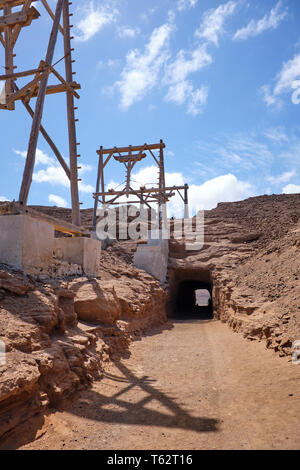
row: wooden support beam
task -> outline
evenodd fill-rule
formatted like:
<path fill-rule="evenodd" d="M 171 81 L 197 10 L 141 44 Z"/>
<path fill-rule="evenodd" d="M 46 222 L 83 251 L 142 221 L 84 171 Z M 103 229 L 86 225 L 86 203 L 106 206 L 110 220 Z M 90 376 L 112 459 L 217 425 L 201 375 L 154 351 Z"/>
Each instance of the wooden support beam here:
<path fill-rule="evenodd" d="M 40 15 L 38 11 L 33 7 L 32 7 L 27 10 L 23 12 L 18 12 L 6 14 L 2 16 L 0 16 L 0 31 L 4 31 L 5 27 L 10 26 L 8 27 L 13 27 L 17 25 L 19 25 L 22 27 L 29 26 L 32 22 L 33 20 L 38 18 Z"/>
<path fill-rule="evenodd" d="M 51 18 L 54 19 L 54 14 L 52 10 L 47 1 L 48 0 L 41 0 L 42 3 L 44 7 L 48 13 Z M 59 25 L 59 30 L 62 34 L 63 35 L 64 35 L 64 31 L 61 25 Z"/>
<path fill-rule="evenodd" d="M 133 190 L 130 186 L 130 189 L 134 195 L 136 195 L 143 204 L 146 204 L 151 210 L 151 207 L 147 201 L 146 202 L 144 198 L 143 197 L 143 193 L 141 194 L 137 191 Z"/>
<path fill-rule="evenodd" d="M 67 116 L 68 124 L 69 146 L 70 172 L 71 199 L 72 203 L 72 221 L 74 225 L 80 226 L 81 219 L 80 216 L 79 191 L 78 186 L 78 173 L 77 150 L 76 128 L 75 123 L 74 97 L 72 92 L 67 89 Z M 70 27 L 70 23 L 69 0 L 63 0 L 63 17 L 64 39 L 65 70 L 66 76 L 66 81 L 69 85 L 72 81 L 72 61 L 71 50 Z"/>
<path fill-rule="evenodd" d="M 154 154 L 150 148 L 149 151 L 155 161 L 158 166 L 159 166 L 159 161 Z"/>
<path fill-rule="evenodd" d="M 0 9 L 2 9 L 6 6 L 4 5 L 9 5 L 11 7 L 19 6 L 24 4 L 26 0 L 0 0 Z M 32 0 L 32 3 L 37 1 L 39 0 Z"/>
<path fill-rule="evenodd" d="M 11 47 L 14 48 L 16 42 L 19 36 L 22 26 L 23 25 L 20 24 L 16 25 L 12 33 L 11 42 Z M 25 0 L 22 6 L 22 10 L 21 11 L 23 12 L 30 8 L 31 4 L 32 4 L 33 0 Z"/>
<path fill-rule="evenodd" d="M 159 159 L 159 188 L 163 190 L 160 192 L 159 205 L 159 228 L 162 228 L 164 220 L 166 219 L 166 209 L 165 205 L 163 208 L 164 200 L 163 195 L 166 191 L 165 186 L 165 178 L 164 157 L 164 151 L 163 142 L 164 141 L 160 140 Z"/>
<path fill-rule="evenodd" d="M 129 154 L 120 156 L 114 155 L 114 159 L 118 161 L 123 163 L 127 163 L 133 161 L 138 162 L 136 161 L 140 161 L 147 156 L 145 155 L 147 154 L 139 152 L 141 153 L 133 154 L 129 155 Z"/>
<path fill-rule="evenodd" d="M 58 161 L 64 170 L 68 178 L 69 180 L 70 178 L 70 171 L 68 166 L 58 149 L 53 141 L 42 125 L 40 125 L 40 131 L 42 135 L 52 150 Z M 33 110 L 27 102 L 23 99 L 22 98 L 22 102 L 24 106 L 32 118 L 34 117 L 34 112 Z M 17 85 L 14 82 L 14 88 L 17 92 L 18 88 Z"/>
<path fill-rule="evenodd" d="M 101 145 L 100 150 L 100 154 L 99 158 L 97 175 L 96 186 L 96 193 L 98 193 L 100 188 L 100 186 L 101 176 L 103 180 L 103 161 L 102 148 L 103 148 Z M 98 199 L 96 196 L 94 204 L 93 218 L 93 222 L 92 224 L 93 230 L 96 230 L 97 216 L 98 203 Z"/>
<path fill-rule="evenodd" d="M 19 201 L 24 205 L 26 205 L 32 180 L 32 176 L 34 168 L 36 151 L 44 104 L 48 79 L 48 74 L 45 74 L 40 83 L 38 95 L 35 108 L 28 149 L 26 161 L 19 198 Z M 57 3 L 55 15 L 49 41 L 45 62 L 50 65 L 52 62 L 55 46 L 57 40 L 58 28 L 61 16 L 63 4 L 63 0 L 58 0 Z"/>
<path fill-rule="evenodd" d="M 67 83 L 61 75 L 51 66 L 50 65 L 50 69 L 54 75 L 58 78 L 65 87 L 67 91 L 74 95 L 78 100 L 80 97 L 75 91 L 73 87 Z"/>
<path fill-rule="evenodd" d="M 8 104 L 17 100 L 20 99 L 24 98 L 26 95 L 30 95 L 30 89 L 35 85 L 43 78 L 44 74 L 48 77 L 48 73 L 44 73 L 40 75 L 36 75 L 36 77 L 16 92 L 9 95 L 7 101 Z"/>
<path fill-rule="evenodd" d="M 149 144 L 151 145 L 146 144 L 138 146 L 119 147 L 115 147 L 110 149 L 103 149 L 102 154 L 103 152 L 103 155 L 107 154 L 122 153 L 132 151 L 138 151 L 151 150 L 160 149 L 162 144 L 164 149 L 166 144 L 162 143 L 158 143 L 160 144 Z M 97 151 L 98 155 L 101 151 Z"/>
<path fill-rule="evenodd" d="M 18 203 L 14 202 L 8 202 L 0 206 L 0 214 L 27 214 L 33 217 L 43 221 L 53 226 L 56 231 L 72 235 L 83 236 L 90 237 L 90 232 L 85 229 L 81 227 L 75 226 L 72 224 L 63 220 L 54 217 L 31 208 L 32 207 L 25 207 Z"/>
<path fill-rule="evenodd" d="M 0 80 L 6 80 L 11 78 L 11 79 L 15 80 L 18 78 L 24 77 L 36 74 L 36 73 L 45 71 L 47 69 L 40 68 L 36 68 L 38 69 L 32 69 L 25 71 L 21 72 L 13 73 L 2 75 L 0 75 Z"/>
<path fill-rule="evenodd" d="M 14 101 L 36 97 L 38 96 L 38 89 L 35 88 L 32 92 L 31 88 L 39 82 L 41 78 L 33 80 L 26 85 L 16 93 L 11 94 L 9 97 L 9 102 L 14 102 Z M 46 88 L 46 95 L 50 95 L 64 92 L 68 91 L 69 87 L 66 87 L 63 83 L 58 85 L 51 85 Z M 72 85 L 72 89 L 81 89 L 80 85 L 73 81 Z"/>
<path fill-rule="evenodd" d="M 69 86 L 70 87 L 74 90 L 82 88 L 81 87 L 78 83 L 74 82 L 72 82 L 67 85 L 69 85 L 67 88 L 64 84 L 52 85 L 48 86 L 46 89 L 46 95 L 49 95 L 63 92 L 67 92 L 69 90 Z M 37 94 L 33 94 L 33 97 L 37 96 Z"/>
<path fill-rule="evenodd" d="M 53 217 L 39 212 L 30 208 L 26 207 L 25 212 L 31 216 L 43 221 L 53 226 L 54 226 L 55 230 L 61 232 L 69 234 L 75 236 L 90 236 L 90 233 L 86 230 L 80 227 L 75 225 Z"/>
<path fill-rule="evenodd" d="M 184 190 L 187 187 L 188 189 L 188 185 L 184 185 L 185 186 L 171 186 L 163 188 L 154 187 L 150 188 L 145 188 L 138 190 L 134 190 L 134 194 L 138 191 L 141 193 L 162 193 L 166 191 Z M 124 191 L 117 191 L 112 189 L 112 190 L 105 192 L 92 193 L 95 195 L 93 196 L 112 195 L 124 195 Z"/>
<path fill-rule="evenodd" d="M 13 63 L 13 54 L 11 46 L 10 47 L 11 41 L 11 28 L 8 26 L 4 26 L 3 30 L 4 34 L 5 50 L 5 69 L 6 73 L 13 73 L 14 68 Z M 13 110 L 14 108 L 14 104 L 7 104 L 9 95 L 13 92 L 12 84 L 12 80 L 6 80 L 5 86 L 6 102 L 8 109 Z M 5 17 L 11 14 L 11 7 L 7 3 L 3 9 Z"/>

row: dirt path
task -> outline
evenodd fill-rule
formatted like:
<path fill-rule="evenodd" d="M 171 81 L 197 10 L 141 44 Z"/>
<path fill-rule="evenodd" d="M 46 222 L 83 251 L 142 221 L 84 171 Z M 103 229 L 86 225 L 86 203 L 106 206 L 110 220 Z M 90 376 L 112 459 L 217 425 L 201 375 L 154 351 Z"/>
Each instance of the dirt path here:
<path fill-rule="evenodd" d="M 233 449 L 300 449 L 300 367 L 276 356 L 259 343 L 247 341 L 219 321 L 195 322 L 176 322 L 162 332 L 148 336 L 131 345 L 131 356 L 110 366 L 102 381 L 96 382 L 90 390 L 83 391 L 66 410 L 56 412 L 47 418 L 39 439 L 21 448 L 26 449 Z"/>

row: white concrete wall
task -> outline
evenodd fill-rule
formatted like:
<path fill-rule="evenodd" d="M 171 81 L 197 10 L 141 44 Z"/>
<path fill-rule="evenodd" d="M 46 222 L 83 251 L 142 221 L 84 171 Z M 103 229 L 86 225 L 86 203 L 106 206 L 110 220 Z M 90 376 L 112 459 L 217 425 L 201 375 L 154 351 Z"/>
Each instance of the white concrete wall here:
<path fill-rule="evenodd" d="M 96 277 L 99 275 L 99 267 L 101 252 L 101 242 L 90 238 L 82 237 L 62 237 L 54 239 L 54 252 L 58 258 L 69 263 L 81 265 L 85 274 Z"/>
<path fill-rule="evenodd" d="M 40 220 L 33 218 L 26 214 L 21 214 L 17 215 L 0 215 L 0 262 L 30 272 L 37 272 L 41 269 L 46 268 L 51 264 L 54 244 L 54 227 Z"/>
<path fill-rule="evenodd" d="M 22 262 L 24 271 L 28 271 L 33 267 L 37 269 L 43 268 L 47 268 L 52 264 L 54 244 L 54 235 L 55 231 L 53 226 L 43 221 L 25 215 L 24 218 L 23 249 Z"/>
<path fill-rule="evenodd" d="M 147 244 L 139 245 L 135 254 L 134 255 L 134 265 L 139 268 L 144 270 L 155 277 L 155 278 L 161 282 L 165 282 L 167 273 L 168 263 L 168 257 L 169 251 L 168 240 L 149 240 Z"/>

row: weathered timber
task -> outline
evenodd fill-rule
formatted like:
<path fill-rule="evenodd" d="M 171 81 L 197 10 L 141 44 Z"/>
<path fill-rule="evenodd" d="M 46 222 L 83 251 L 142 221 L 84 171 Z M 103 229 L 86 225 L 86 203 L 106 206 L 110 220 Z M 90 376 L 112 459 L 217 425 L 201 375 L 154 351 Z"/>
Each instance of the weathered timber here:
<path fill-rule="evenodd" d="M 31 131 L 27 155 L 21 188 L 19 196 L 20 203 L 26 204 L 32 180 L 32 176 L 35 162 L 35 157 L 39 132 L 41 122 L 46 91 L 48 79 L 48 74 L 43 78 L 40 83 L 33 121 Z M 58 32 L 58 28 L 64 0 L 58 0 L 54 19 L 49 41 L 45 62 L 50 65 L 52 62 Z"/>
<path fill-rule="evenodd" d="M 76 127 L 75 122 L 74 99 L 73 93 L 67 90 L 67 115 L 68 125 L 69 147 L 70 169 L 70 182 L 72 206 L 72 222 L 76 225 L 80 226 L 80 206 L 79 201 L 78 178 L 77 148 Z M 63 7 L 63 14 L 64 42 L 65 65 L 66 81 L 69 84 L 72 80 L 72 62 L 71 49 L 70 26 L 69 0 L 64 0 Z"/>
<path fill-rule="evenodd" d="M 48 13 L 50 17 L 51 17 L 53 21 L 55 16 L 52 10 L 47 1 L 48 0 L 41 0 L 42 3 L 44 7 Z M 59 30 L 64 36 L 64 31 L 62 26 L 60 24 L 59 26 Z"/>
<path fill-rule="evenodd" d="M 105 154 L 121 153 L 133 151 L 137 151 L 150 150 L 160 149 L 161 145 L 160 143 L 158 144 L 149 144 L 151 145 L 146 144 L 137 146 L 119 147 L 116 147 L 108 149 L 103 149 L 102 153 Z M 165 144 L 163 144 L 163 148 L 165 148 Z M 98 154 L 100 154 L 100 151 L 97 151 Z"/>
<path fill-rule="evenodd" d="M 19 24 L 23 27 L 28 26 L 32 23 L 33 20 L 38 18 L 40 15 L 38 11 L 33 7 L 32 7 L 27 10 L 28 11 L 22 12 L 11 13 L 3 16 L 0 16 L 0 31 L 4 31 L 4 28 L 8 26 L 12 27 Z"/>
<path fill-rule="evenodd" d="M 11 7 L 17 7 L 15 6 L 23 5 L 25 2 L 25 0 L 0 0 L 0 9 L 2 9 L 6 6 L 4 5 L 9 5 Z M 31 0 L 32 4 L 33 3 L 39 0 Z"/>

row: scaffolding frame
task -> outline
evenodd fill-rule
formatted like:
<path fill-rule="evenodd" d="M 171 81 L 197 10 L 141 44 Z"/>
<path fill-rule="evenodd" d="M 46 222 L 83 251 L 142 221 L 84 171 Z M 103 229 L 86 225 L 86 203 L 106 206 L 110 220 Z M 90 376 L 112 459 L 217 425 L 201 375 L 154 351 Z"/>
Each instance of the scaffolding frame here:
<path fill-rule="evenodd" d="M 178 186 L 166 186 L 165 181 L 165 175 L 164 154 L 165 144 L 162 139 L 158 144 L 145 144 L 136 146 L 118 147 L 104 149 L 102 145 L 97 152 L 99 159 L 96 186 L 96 190 L 93 196 L 95 200 L 93 218 L 93 230 L 96 230 L 98 204 L 101 203 L 103 207 L 108 208 L 113 205 L 119 205 L 125 203 L 119 199 L 126 195 L 127 200 L 131 196 L 136 196 L 136 200 L 129 199 L 125 204 L 137 204 L 145 205 L 151 209 L 151 203 L 158 203 L 159 228 L 162 228 L 162 223 L 165 218 L 164 208 L 169 199 L 178 193 L 183 201 L 185 206 L 185 215 L 188 204 L 188 185 Z M 137 189 L 132 188 L 132 179 L 131 174 L 135 164 L 145 159 L 147 155 L 152 157 L 158 168 L 158 183 L 157 187 L 148 188 L 144 185 Z M 112 158 L 125 166 L 126 174 L 125 185 L 122 190 L 109 189 L 105 191 L 105 177 L 104 172 L 105 168 Z M 155 151 L 158 151 L 158 155 L 155 155 Z M 183 196 L 180 192 L 183 191 Z"/>
<path fill-rule="evenodd" d="M 71 40 L 70 30 L 74 26 L 69 23 L 72 15 L 69 10 L 70 0 L 57 0 L 55 11 L 53 11 L 46 0 L 0 0 L 0 43 L 3 47 L 5 52 L 5 74 L 0 76 L 0 80 L 5 81 L 3 92 L 1 96 L 0 109 L 5 110 L 14 110 L 16 101 L 21 101 L 32 118 L 32 125 L 28 145 L 27 154 L 18 201 L 20 206 L 26 207 L 33 176 L 38 139 L 41 133 L 64 170 L 70 183 L 72 210 L 72 224 L 80 228 L 80 209 L 78 185 L 78 160 L 76 134 L 76 124 L 74 98 L 80 99 L 76 91 L 82 87 L 73 79 L 73 66 Z M 52 26 L 45 59 L 41 60 L 37 68 L 15 72 L 14 57 L 15 59 L 14 48 L 20 33 L 23 27 L 30 27 L 31 23 L 39 18 L 40 14 L 32 4 L 39 1 L 42 5 L 52 20 Z M 46 96 L 58 93 L 66 93 L 66 101 L 68 128 L 69 152 L 70 166 L 66 162 L 52 139 L 42 124 L 44 104 Z M 63 36 L 64 57 L 54 64 L 52 63 L 59 32 Z M 55 67 L 60 60 L 64 61 L 65 69 L 64 76 L 57 72 Z M 20 88 L 16 84 L 17 78 L 32 77 L 29 82 Z M 56 77 L 58 83 L 54 85 L 47 85 L 50 74 Z M 31 99 L 37 97 L 34 109 L 29 104 Z"/>

